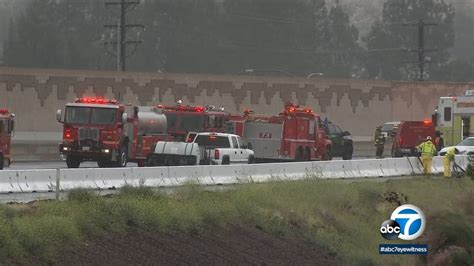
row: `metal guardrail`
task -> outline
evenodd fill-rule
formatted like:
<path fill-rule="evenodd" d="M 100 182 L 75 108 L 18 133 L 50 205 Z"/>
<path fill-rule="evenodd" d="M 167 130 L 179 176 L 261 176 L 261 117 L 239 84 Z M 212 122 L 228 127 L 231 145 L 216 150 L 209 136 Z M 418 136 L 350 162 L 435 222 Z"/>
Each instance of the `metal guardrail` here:
<path fill-rule="evenodd" d="M 166 167 L 132 168 L 95 168 L 73 169 L 12 170 L 0 171 L 0 193 L 9 193 L 54 192 L 58 193 L 78 188 L 84 188 L 101 190 L 116 189 L 125 186 L 174 187 L 190 183 L 195 183 L 201 185 L 226 185 L 283 180 L 292 180 L 318 178 L 327 178 L 331 179 L 344 178 L 391 177 L 417 175 L 422 174 L 422 166 L 418 158 L 414 157 L 406 158 L 397 158 L 337 161 L 325 161 L 240 165 L 217 165 Z M 435 157 L 433 161 L 433 173 L 443 173 L 442 157 Z M 469 164 L 469 156 L 456 156 L 456 163 L 464 168 Z"/>

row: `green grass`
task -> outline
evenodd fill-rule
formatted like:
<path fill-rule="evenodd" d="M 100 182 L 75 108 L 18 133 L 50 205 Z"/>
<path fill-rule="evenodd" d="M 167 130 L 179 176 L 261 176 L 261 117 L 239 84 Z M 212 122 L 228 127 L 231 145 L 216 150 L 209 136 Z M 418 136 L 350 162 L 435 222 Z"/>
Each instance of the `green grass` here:
<path fill-rule="evenodd" d="M 379 256 L 377 248 L 380 243 L 389 243 L 378 234 L 379 225 L 390 216 L 397 203 L 411 203 L 421 208 L 427 217 L 426 234 L 415 242 L 430 244 L 431 252 L 449 246 L 463 247 L 465 252 L 453 254 L 453 262 L 472 264 L 474 240 L 474 183 L 470 178 L 449 180 L 417 178 L 382 182 L 375 181 L 313 180 L 246 185 L 224 192 L 205 192 L 198 185 L 190 185 L 177 189 L 175 194 L 163 195 L 149 188 L 123 188 L 119 194 L 113 197 L 99 197 L 89 191 L 79 190 L 70 193 L 67 201 L 58 202 L 47 201 L 26 205 L 0 205 L 0 260 L 21 261 L 30 258 L 39 259 L 47 263 L 52 262 L 62 246 L 73 245 L 85 237 L 99 237 L 104 234 L 122 233 L 139 228 L 145 230 L 165 232 L 176 231 L 194 233 L 205 232 L 208 228 L 240 226 L 258 226 L 271 233 L 296 236 L 319 244 L 336 253 L 341 259 L 354 264 L 385 264 L 392 265 L 425 263 L 425 258 L 416 256 Z"/>

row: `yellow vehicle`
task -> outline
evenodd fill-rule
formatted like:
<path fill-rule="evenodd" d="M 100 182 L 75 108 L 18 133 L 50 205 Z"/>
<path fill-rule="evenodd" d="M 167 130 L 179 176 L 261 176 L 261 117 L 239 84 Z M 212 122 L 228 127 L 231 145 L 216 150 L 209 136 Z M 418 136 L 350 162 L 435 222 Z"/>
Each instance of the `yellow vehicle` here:
<path fill-rule="evenodd" d="M 464 96 L 440 97 L 438 105 L 433 116 L 433 120 L 437 131 L 441 132 L 443 137 L 445 146 L 453 146 L 466 138 L 474 136 L 474 90 L 468 90 Z"/>

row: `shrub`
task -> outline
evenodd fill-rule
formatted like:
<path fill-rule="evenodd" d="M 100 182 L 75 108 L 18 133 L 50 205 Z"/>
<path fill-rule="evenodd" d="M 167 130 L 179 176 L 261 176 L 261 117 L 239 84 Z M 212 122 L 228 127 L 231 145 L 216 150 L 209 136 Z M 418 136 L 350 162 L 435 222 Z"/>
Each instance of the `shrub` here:
<path fill-rule="evenodd" d="M 125 196 L 137 197 L 144 198 L 153 198 L 158 196 L 158 195 L 151 187 L 139 186 L 137 187 L 129 186 L 128 185 L 123 187 L 120 190 L 120 195 Z"/>
<path fill-rule="evenodd" d="M 50 216 L 42 216 L 33 218 L 29 217 L 16 219 L 13 224 L 14 232 L 16 235 L 20 244 L 24 249 L 27 252 L 46 261 L 53 261 L 59 248 L 76 242 L 80 238 L 80 234 L 74 223 L 69 219 L 64 217 Z"/>
<path fill-rule="evenodd" d="M 94 200 L 97 199 L 98 196 L 91 191 L 92 190 L 85 189 L 79 188 L 81 189 L 74 189 L 69 192 L 67 198 L 68 196 L 68 200 L 72 201 L 85 202 L 89 202 Z"/>

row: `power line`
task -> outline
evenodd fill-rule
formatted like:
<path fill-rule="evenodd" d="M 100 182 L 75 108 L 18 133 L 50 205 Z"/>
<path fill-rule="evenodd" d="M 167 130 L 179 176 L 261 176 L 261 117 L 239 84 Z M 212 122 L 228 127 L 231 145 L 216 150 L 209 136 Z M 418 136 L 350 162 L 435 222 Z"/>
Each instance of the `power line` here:
<path fill-rule="evenodd" d="M 418 61 L 408 62 L 406 63 L 414 63 L 418 65 L 419 73 L 419 80 L 422 81 L 424 80 L 424 74 L 425 64 L 429 62 L 425 59 L 425 53 L 430 52 L 434 52 L 438 50 L 436 49 L 426 49 L 424 45 L 424 27 L 427 26 L 436 26 L 439 24 L 435 23 L 428 23 L 423 21 L 425 20 L 421 19 L 416 23 L 406 23 L 402 25 L 407 26 L 418 26 L 418 48 L 416 49 L 410 49 L 406 50 L 409 52 L 413 52 L 417 53 Z"/>
<path fill-rule="evenodd" d="M 139 38 L 139 32 L 137 32 L 137 36 L 136 40 L 127 40 L 127 29 L 140 28 L 144 29 L 144 25 L 138 24 L 126 24 L 126 14 L 135 9 L 138 4 L 140 4 L 140 0 L 120 0 L 115 2 L 106 2 L 105 5 L 107 7 L 119 7 L 118 21 L 116 25 L 112 24 L 107 24 L 103 26 L 113 31 L 115 29 L 117 33 L 117 38 L 113 41 L 114 37 L 112 32 L 110 36 L 110 40 L 106 41 L 104 39 L 104 44 L 106 48 L 111 47 L 115 51 L 107 51 L 116 56 L 117 60 L 117 71 L 126 71 L 126 58 L 134 54 L 139 44 L 143 43 Z M 130 45 L 135 45 L 131 53 L 127 54 L 126 48 Z M 105 39 L 105 36 L 102 38 Z"/>

